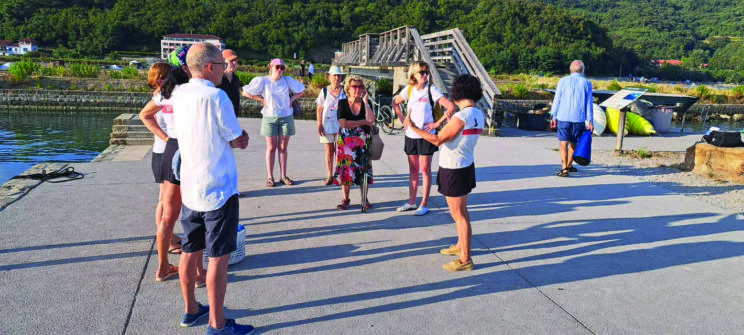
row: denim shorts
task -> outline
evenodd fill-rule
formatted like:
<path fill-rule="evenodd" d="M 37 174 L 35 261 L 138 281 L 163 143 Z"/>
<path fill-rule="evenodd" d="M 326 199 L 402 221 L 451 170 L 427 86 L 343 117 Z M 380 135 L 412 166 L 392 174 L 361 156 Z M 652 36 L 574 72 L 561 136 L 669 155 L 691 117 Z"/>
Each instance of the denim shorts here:
<path fill-rule="evenodd" d="M 184 232 L 182 247 L 183 252 L 190 253 L 197 252 L 206 249 L 207 257 L 218 257 L 229 254 L 237 249 L 237 233 L 239 217 L 239 210 L 238 195 L 234 193 L 221 208 L 212 211 L 204 212 L 195 211 L 188 208 L 184 205 L 182 206 L 181 221 Z"/>
<path fill-rule="evenodd" d="M 579 139 L 585 130 L 585 126 L 584 122 L 574 122 L 560 121 L 560 119 L 557 123 L 557 129 L 558 137 L 559 141 L 567 141 L 573 143 L 577 143 Z"/>
<path fill-rule="evenodd" d="M 263 117 L 261 124 L 261 136 L 272 137 L 280 135 L 285 136 L 291 136 L 295 135 L 295 130 L 294 117 L 290 115 L 285 117 Z"/>

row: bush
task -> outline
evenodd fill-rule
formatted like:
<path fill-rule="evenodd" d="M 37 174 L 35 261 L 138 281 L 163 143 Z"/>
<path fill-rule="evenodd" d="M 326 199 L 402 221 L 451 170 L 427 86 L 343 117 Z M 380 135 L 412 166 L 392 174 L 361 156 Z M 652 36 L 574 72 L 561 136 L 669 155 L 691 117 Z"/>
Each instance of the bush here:
<path fill-rule="evenodd" d="M 521 99 L 526 98 L 529 90 L 528 89 L 525 85 L 520 83 L 515 86 L 514 87 L 512 91 L 515 98 Z"/>
<path fill-rule="evenodd" d="M 95 65 L 91 65 L 87 63 L 80 63 L 76 64 L 70 64 L 70 72 L 73 77 L 80 78 L 97 78 L 100 71 L 99 66 Z"/>
<path fill-rule="evenodd" d="M 622 89 L 622 88 L 619 84 L 617 80 L 613 80 L 608 86 L 607 89 L 613 91 L 618 91 Z"/>
<path fill-rule="evenodd" d="M 25 59 L 18 62 L 13 63 L 8 70 L 10 77 L 11 81 L 20 83 L 22 82 L 39 69 L 39 65 L 32 61 L 27 59 Z"/>
<path fill-rule="evenodd" d="M 704 99 L 708 98 L 711 94 L 711 90 L 704 85 L 700 85 L 695 88 L 695 96 L 697 96 L 699 98 Z"/>
<path fill-rule="evenodd" d="M 731 97 L 738 100 L 739 99 L 743 97 L 744 97 L 744 86 L 742 86 L 740 85 L 733 88 L 731 92 Z"/>
<path fill-rule="evenodd" d="M 256 75 L 251 73 L 245 72 L 236 71 L 235 74 L 236 75 L 237 75 L 243 85 L 245 85 L 249 84 L 252 79 L 256 77 Z"/>
<path fill-rule="evenodd" d="M 376 89 L 376 93 L 385 96 L 392 96 L 393 92 L 393 81 L 390 79 L 383 78 L 378 80 L 377 80 L 376 84 L 377 88 Z"/>
<path fill-rule="evenodd" d="M 324 75 L 317 74 L 319 75 L 313 75 L 311 82 L 311 86 L 315 88 L 320 89 L 323 87 L 330 85 L 330 82 L 326 79 Z"/>

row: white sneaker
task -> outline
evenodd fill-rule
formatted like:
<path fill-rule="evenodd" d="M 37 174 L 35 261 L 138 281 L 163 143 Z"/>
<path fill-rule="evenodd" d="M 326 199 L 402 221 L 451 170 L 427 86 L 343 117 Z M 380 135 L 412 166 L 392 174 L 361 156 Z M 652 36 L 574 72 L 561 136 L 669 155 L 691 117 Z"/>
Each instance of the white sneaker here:
<path fill-rule="evenodd" d="M 417 216 L 422 216 L 428 213 L 429 212 L 429 208 L 424 206 L 421 206 L 416 210 L 414 214 Z"/>
<path fill-rule="evenodd" d="M 416 209 L 416 204 L 412 205 L 406 202 L 401 206 L 397 208 L 396 209 L 397 212 L 402 212 L 411 210 Z"/>

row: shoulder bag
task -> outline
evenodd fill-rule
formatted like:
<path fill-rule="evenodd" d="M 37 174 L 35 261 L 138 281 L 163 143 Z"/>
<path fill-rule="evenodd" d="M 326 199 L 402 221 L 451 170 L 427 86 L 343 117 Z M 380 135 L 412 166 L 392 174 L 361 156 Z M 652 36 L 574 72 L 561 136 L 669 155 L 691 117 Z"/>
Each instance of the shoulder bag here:
<path fill-rule="evenodd" d="M 293 112 L 293 116 L 294 118 L 298 118 L 302 116 L 303 111 L 299 103 L 299 101 L 295 100 L 295 101 L 291 103 L 291 105 Z M 286 79 L 286 77 L 284 77 L 285 83 L 287 87 L 289 93 L 290 101 L 295 94 L 293 94 L 288 83 Z"/>

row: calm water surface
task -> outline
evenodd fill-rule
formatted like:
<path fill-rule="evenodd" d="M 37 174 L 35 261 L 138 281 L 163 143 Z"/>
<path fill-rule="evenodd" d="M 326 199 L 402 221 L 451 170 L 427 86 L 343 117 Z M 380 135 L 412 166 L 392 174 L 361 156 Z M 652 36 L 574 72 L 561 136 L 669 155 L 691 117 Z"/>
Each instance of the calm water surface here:
<path fill-rule="evenodd" d="M 108 143 L 114 118 L 120 114 L 69 115 L 52 114 L 46 115 L 36 114 L 10 113 L 0 109 L 0 184 L 21 173 L 37 163 L 52 162 L 87 162 L 91 160 L 108 147 Z"/>

